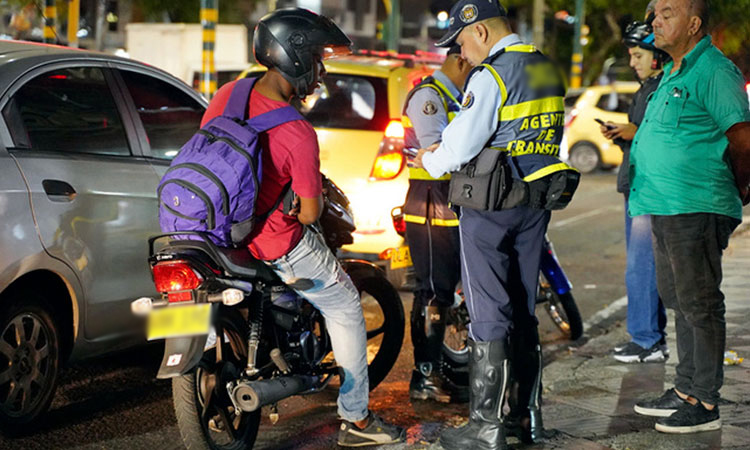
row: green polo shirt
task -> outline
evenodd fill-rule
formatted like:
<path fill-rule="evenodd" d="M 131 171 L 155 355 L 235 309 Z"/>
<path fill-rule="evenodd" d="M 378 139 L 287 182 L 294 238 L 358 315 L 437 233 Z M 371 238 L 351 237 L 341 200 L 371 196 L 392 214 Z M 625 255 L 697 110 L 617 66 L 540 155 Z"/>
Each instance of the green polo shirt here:
<path fill-rule="evenodd" d="M 712 44 L 710 36 L 706 36 L 684 57 L 681 68 L 672 74 L 673 62 L 665 66 L 663 79 L 649 101 L 645 116 L 634 138 L 631 154 L 630 167 L 631 190 L 629 198 L 629 212 L 631 216 L 648 214 L 657 215 L 671 215 L 693 213 L 714 213 L 742 219 L 742 206 L 727 154 L 728 141 L 724 132 L 739 122 L 750 122 L 750 109 L 742 75 L 737 67 Z"/>

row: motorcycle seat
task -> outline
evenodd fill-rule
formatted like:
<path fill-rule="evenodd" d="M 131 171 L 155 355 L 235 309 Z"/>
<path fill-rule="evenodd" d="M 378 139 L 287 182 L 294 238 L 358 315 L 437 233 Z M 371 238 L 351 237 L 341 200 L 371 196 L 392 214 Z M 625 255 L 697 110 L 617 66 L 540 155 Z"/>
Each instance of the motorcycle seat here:
<path fill-rule="evenodd" d="M 214 245 L 210 245 L 205 242 L 197 240 L 173 240 L 169 242 L 168 246 L 160 250 L 160 252 L 180 253 L 185 250 L 197 250 L 202 252 L 223 269 L 226 274 L 231 277 L 246 279 L 251 278 L 270 283 L 278 283 L 278 278 L 274 272 L 263 262 L 253 257 L 248 250 L 243 248 L 239 249 L 219 247 Z"/>

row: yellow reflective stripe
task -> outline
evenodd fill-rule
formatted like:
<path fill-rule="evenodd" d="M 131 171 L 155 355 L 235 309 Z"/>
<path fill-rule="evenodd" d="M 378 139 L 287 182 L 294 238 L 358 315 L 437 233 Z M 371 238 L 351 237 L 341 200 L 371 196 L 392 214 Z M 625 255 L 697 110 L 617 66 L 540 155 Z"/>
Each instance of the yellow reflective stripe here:
<path fill-rule="evenodd" d="M 413 125 L 411 121 L 407 115 L 403 115 L 402 118 L 402 125 L 406 128 L 413 128 Z"/>
<path fill-rule="evenodd" d="M 424 224 L 426 223 L 426 218 L 424 217 L 412 215 L 404 214 L 403 217 L 404 221 L 409 223 Z"/>
<path fill-rule="evenodd" d="M 444 95 L 448 96 L 455 104 L 459 104 L 458 100 L 452 95 L 450 91 L 443 83 L 436 79 L 433 79 L 434 83 L 442 90 Z M 446 110 L 447 112 L 447 107 Z"/>
<path fill-rule="evenodd" d="M 536 51 L 537 50 L 535 46 L 531 45 L 520 44 L 518 45 L 514 45 L 506 47 L 505 50 L 507 52 L 519 52 L 532 53 Z"/>
<path fill-rule="evenodd" d="M 432 219 L 431 220 L 431 224 L 435 226 L 454 227 L 459 226 L 459 220 L 457 219 L 442 219 L 434 218 Z"/>
<path fill-rule="evenodd" d="M 538 170 L 523 178 L 523 181 L 529 182 L 537 180 L 558 171 L 567 170 L 571 170 L 578 171 L 574 168 L 565 163 L 561 162 L 559 163 L 550 165 Z"/>
<path fill-rule="evenodd" d="M 434 218 L 430 220 L 430 224 L 434 226 L 453 227 L 459 226 L 459 219 L 444 219 Z M 427 222 L 426 218 L 422 216 L 404 214 L 403 218 L 405 222 L 418 224 L 423 225 Z"/>
<path fill-rule="evenodd" d="M 494 67 L 489 64 L 483 64 L 484 67 L 488 69 L 495 79 L 500 89 L 501 93 L 501 103 L 498 113 L 499 115 L 503 106 L 507 99 L 507 89 L 504 82 L 497 72 Z"/>
<path fill-rule="evenodd" d="M 564 113 L 564 106 L 563 97 L 555 96 L 525 102 L 513 105 L 507 105 L 500 110 L 499 121 L 510 121 L 526 117 L 543 114 L 556 113 Z"/>
<path fill-rule="evenodd" d="M 445 174 L 439 178 L 434 178 L 424 169 L 419 168 L 409 167 L 409 178 L 416 180 L 436 180 L 440 181 L 445 180 L 450 180 L 450 173 Z"/>

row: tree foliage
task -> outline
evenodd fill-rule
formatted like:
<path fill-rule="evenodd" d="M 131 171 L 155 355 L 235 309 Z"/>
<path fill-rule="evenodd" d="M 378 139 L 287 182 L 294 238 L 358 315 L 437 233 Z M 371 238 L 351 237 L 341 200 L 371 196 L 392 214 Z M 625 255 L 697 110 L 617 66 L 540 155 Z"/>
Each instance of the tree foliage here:
<path fill-rule="evenodd" d="M 194 23 L 199 22 L 200 0 L 134 0 L 135 5 L 140 7 L 147 20 L 158 21 L 162 21 L 166 18 L 171 22 L 179 22 Z M 249 17 L 253 10 L 255 5 L 259 0 L 216 0 L 219 11 L 219 23 L 243 23 L 249 26 Z"/>

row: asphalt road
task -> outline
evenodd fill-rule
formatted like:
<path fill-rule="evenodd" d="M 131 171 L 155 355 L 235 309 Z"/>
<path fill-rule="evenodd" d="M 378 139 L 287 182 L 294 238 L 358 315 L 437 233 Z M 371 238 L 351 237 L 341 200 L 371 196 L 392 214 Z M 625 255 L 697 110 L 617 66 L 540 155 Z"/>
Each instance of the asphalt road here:
<path fill-rule="evenodd" d="M 0 449 L 174 449 L 184 448 L 177 428 L 172 406 L 170 381 L 154 379 L 161 356 L 159 345 L 147 348 L 77 365 L 65 371 L 51 411 L 33 434 L 14 437 L 0 436 Z M 573 291 L 584 320 L 625 294 L 624 275 L 623 197 L 615 192 L 615 176 L 612 172 L 585 176 L 573 202 L 566 210 L 554 213 L 548 232 L 562 265 L 574 286 Z M 409 427 L 409 442 L 394 448 L 424 448 L 436 440 L 441 423 L 459 420 L 466 412 L 466 405 L 439 406 L 422 402 L 411 403 L 408 399 L 408 381 L 413 359 L 407 331 L 398 363 L 383 383 L 371 395 L 371 407 L 390 420 Z M 338 423 L 335 412 L 336 390 L 329 388 L 324 393 L 290 399 L 279 404 L 280 421 L 273 426 L 265 415 L 255 449 L 317 449 L 334 448 Z M 538 310 L 545 348 L 559 348 L 563 340 L 544 311 Z M 402 297 L 407 315 L 410 308 L 410 294 L 403 292 Z M 561 354 L 551 352 L 554 358 Z"/>

